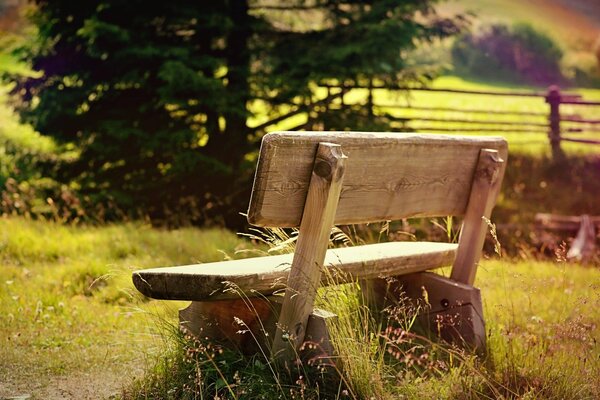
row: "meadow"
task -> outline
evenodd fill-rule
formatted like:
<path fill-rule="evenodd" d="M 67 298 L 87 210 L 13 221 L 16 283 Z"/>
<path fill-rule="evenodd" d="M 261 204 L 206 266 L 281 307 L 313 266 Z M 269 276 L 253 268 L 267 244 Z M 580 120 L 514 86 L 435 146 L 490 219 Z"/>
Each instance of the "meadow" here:
<path fill-rule="evenodd" d="M 123 395 L 127 398 L 182 398 L 184 381 L 173 378 L 178 367 L 177 359 L 185 355 L 174 331 L 177 309 L 185 303 L 148 301 L 136 293 L 130 281 L 131 271 L 137 268 L 219 260 L 258 246 L 229 232 L 218 229 L 162 231 L 137 223 L 97 227 L 75 227 L 47 221 L 33 221 L 20 218 L 2 218 L 0 222 L 0 330 L 3 343 L 0 349 L 0 397 L 30 394 L 35 398 L 97 398 Z M 464 354 L 451 352 L 441 345 L 419 346 L 419 350 L 440 364 L 430 369 L 407 364 L 397 365 L 386 363 L 383 356 L 388 345 L 376 331 L 368 333 L 353 329 L 354 350 L 345 339 L 339 350 L 365 367 L 344 375 L 353 398 L 596 398 L 600 393 L 600 349 L 597 340 L 600 329 L 600 272 L 597 268 L 561 262 L 560 253 L 558 262 L 493 257 L 482 262 L 476 284 L 481 288 L 487 324 L 490 355 L 485 361 L 475 360 Z M 321 292 L 321 305 L 334 309 L 342 316 L 340 326 L 356 327 L 356 318 L 365 318 L 348 311 L 349 302 L 358 292 L 351 288 L 341 303 L 335 291 Z M 295 391 L 281 393 L 277 386 L 282 378 L 260 370 L 262 384 L 254 384 L 254 390 L 273 394 L 273 398 L 302 398 Z M 244 379 L 256 377 L 237 357 L 233 366 Z M 212 383 L 204 386 L 205 394 L 220 392 Z M 219 363 L 231 380 L 236 373 Z M 223 396 L 245 398 L 239 386 L 235 396 Z M 258 359 L 251 365 L 266 365 L 266 361 Z"/>
<path fill-rule="evenodd" d="M 322 396 L 309 381 L 291 382 L 270 370 L 266 359 L 243 360 L 237 353 L 189 359 L 185 356 L 207 345 L 189 342 L 175 331 L 177 310 L 186 303 L 150 301 L 133 290 L 130 272 L 140 268 L 206 262 L 251 255 L 253 250 L 266 250 L 264 245 L 219 228 L 160 230 L 141 221 L 99 225 L 70 225 L 59 221 L 5 215 L 0 224 L 0 398 L 28 395 L 35 399 L 60 398 L 224 398 L 314 398 Z M 506 249 L 503 256 L 493 253 L 493 242 L 475 283 L 482 290 L 488 333 L 489 355 L 480 359 L 447 346 L 414 336 L 400 343 L 379 330 L 371 316 L 349 311 L 349 306 L 358 303 L 359 292 L 351 285 L 341 291 L 321 291 L 321 304 L 340 314 L 340 324 L 334 328 L 346 333 L 355 345 L 338 344 L 338 350 L 352 367 L 338 373 L 345 385 L 335 396 L 341 398 L 459 398 L 600 398 L 600 269 L 566 262 L 558 240 L 558 252 L 542 258 L 530 239 L 530 226 L 536 211 L 578 215 L 583 213 L 600 214 L 597 147 L 571 143 L 563 145 L 570 162 L 558 168 L 551 163 L 546 135 L 508 134 L 510 157 L 503 191 L 493 220 L 499 225 L 499 240 Z M 452 107 L 475 107 L 543 112 L 548 108 L 541 99 L 490 98 L 475 103 L 467 96 L 421 93 L 399 96 L 378 90 L 375 102 Z M 9 141 L 34 154 L 51 154 L 55 145 L 28 127 L 18 123 L 10 108 L 0 106 L 0 151 Z M 434 82 L 434 87 L 491 90 L 515 89 L 445 76 Z M 299 115 L 270 129 L 285 129 L 302 122 L 307 116 Z M 600 90 L 579 89 L 586 99 L 600 100 Z M 349 103 L 364 101 L 365 93 L 358 90 L 346 96 Z M 398 362 L 386 356 L 391 347 L 404 356 Z M 371 326 L 371 330 L 346 329 L 358 326 Z M 5 157 L 0 165 L 8 168 L 10 161 Z M 401 235 L 392 224 L 391 235 Z M 253 118 L 252 125 L 262 122 L 260 117 Z M 411 327 L 411 315 L 404 315 Z M 433 231 L 439 228 L 427 221 Z"/>
<path fill-rule="evenodd" d="M 251 246 L 231 232 L 220 229 L 184 229 L 166 232 L 154 229 L 141 223 L 135 223 L 98 227 L 75 227 L 53 222 L 33 221 L 21 218 L 2 218 L 0 222 L 0 330 L 3 344 L 0 348 L 0 398 L 18 394 L 33 394 L 35 398 L 57 398 L 62 391 L 76 390 L 70 396 L 74 398 L 103 398 L 120 391 L 120 385 L 142 372 L 155 352 L 159 352 L 162 338 L 156 324 L 162 316 L 173 322 L 178 305 L 149 302 L 136 293 L 131 282 L 131 270 L 145 267 L 215 261 Z"/>

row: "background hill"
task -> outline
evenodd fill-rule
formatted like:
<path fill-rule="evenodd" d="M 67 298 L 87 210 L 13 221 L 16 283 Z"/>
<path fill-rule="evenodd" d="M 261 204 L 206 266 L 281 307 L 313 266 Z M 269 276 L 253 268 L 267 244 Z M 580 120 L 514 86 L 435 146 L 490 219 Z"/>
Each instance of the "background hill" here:
<path fill-rule="evenodd" d="M 577 66 L 579 69 L 586 70 L 597 68 L 600 57 L 600 2 L 593 0 L 459 0 L 440 3 L 437 10 L 445 14 L 450 14 L 458 12 L 472 12 L 477 16 L 473 19 L 474 27 L 478 29 L 493 23 L 501 23 L 510 24 L 524 21 L 547 34 L 559 43 L 565 52 L 563 63 L 566 68 Z"/>

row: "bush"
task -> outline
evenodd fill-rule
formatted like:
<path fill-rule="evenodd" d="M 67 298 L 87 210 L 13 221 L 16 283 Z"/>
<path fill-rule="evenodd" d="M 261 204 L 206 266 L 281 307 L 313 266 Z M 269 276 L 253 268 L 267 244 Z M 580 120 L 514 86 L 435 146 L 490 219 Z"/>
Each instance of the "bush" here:
<path fill-rule="evenodd" d="M 521 83 L 538 84 L 550 84 L 564 81 L 560 68 L 560 63 L 563 53 L 556 43 L 546 35 L 536 30 L 528 24 L 516 24 L 509 28 L 504 25 L 493 25 L 479 33 L 467 33 L 456 40 L 451 51 L 453 63 L 457 72 L 475 76 L 481 78 L 512 81 Z"/>

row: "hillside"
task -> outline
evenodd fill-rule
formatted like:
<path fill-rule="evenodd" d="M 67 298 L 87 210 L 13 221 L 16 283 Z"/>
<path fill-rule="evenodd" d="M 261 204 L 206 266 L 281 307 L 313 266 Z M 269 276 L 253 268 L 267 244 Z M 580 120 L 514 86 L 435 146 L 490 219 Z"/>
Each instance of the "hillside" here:
<path fill-rule="evenodd" d="M 476 15 L 473 21 L 474 29 L 493 23 L 510 23 L 525 22 L 548 34 L 559 43 L 565 52 L 563 63 L 567 68 L 575 66 L 584 70 L 592 70 L 598 62 L 594 53 L 595 47 L 600 46 L 600 2 L 596 0 L 530 0 L 526 1 L 518 0 L 453 0 L 439 4 L 438 9 L 442 14 L 453 14 L 459 12 L 472 12 Z"/>
<path fill-rule="evenodd" d="M 531 0 L 527 1 L 513 0 L 452 0 L 439 3 L 438 10 L 445 13 L 472 11 L 477 17 L 475 22 L 476 26 L 493 22 L 527 22 L 551 35 L 558 41 L 569 48 L 578 49 L 590 48 L 600 33 L 600 3 L 593 0 Z"/>

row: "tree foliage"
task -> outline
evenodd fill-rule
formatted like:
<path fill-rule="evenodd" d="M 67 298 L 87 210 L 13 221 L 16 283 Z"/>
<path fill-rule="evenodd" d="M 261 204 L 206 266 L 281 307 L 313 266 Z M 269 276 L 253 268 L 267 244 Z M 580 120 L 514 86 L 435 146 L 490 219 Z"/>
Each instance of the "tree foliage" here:
<path fill-rule="evenodd" d="M 94 202 L 110 202 L 125 210 L 138 210 L 155 219 L 167 219 L 185 215 L 188 222 L 203 222 L 213 209 L 222 212 L 225 205 L 235 214 L 244 208 L 252 172 L 248 155 L 255 151 L 262 131 L 248 127 L 251 105 L 259 101 L 268 117 L 276 117 L 283 107 L 311 103 L 315 96 L 315 82 L 362 82 L 373 79 L 390 84 L 423 77 L 418 72 L 406 70 L 407 53 L 420 42 L 456 34 L 465 22 L 459 18 L 442 18 L 435 13 L 430 0 L 327 0 L 270 2 L 251 0 L 228 0 L 213 2 L 117 0 L 91 0 L 79 2 L 64 0 L 35 0 L 34 22 L 39 32 L 38 41 L 20 49 L 19 56 L 44 74 L 36 78 L 17 78 L 18 107 L 23 119 L 77 155 L 59 167 L 59 177 Z"/>
<path fill-rule="evenodd" d="M 462 72 L 483 78 L 514 81 L 545 85 L 559 83 L 564 80 L 560 68 L 560 62 L 563 54 L 561 49 L 550 37 L 527 24 L 520 23 L 509 27 L 505 25 L 497 24 L 477 33 L 466 33 L 456 40 L 452 48 L 452 56 L 454 65 Z"/>

